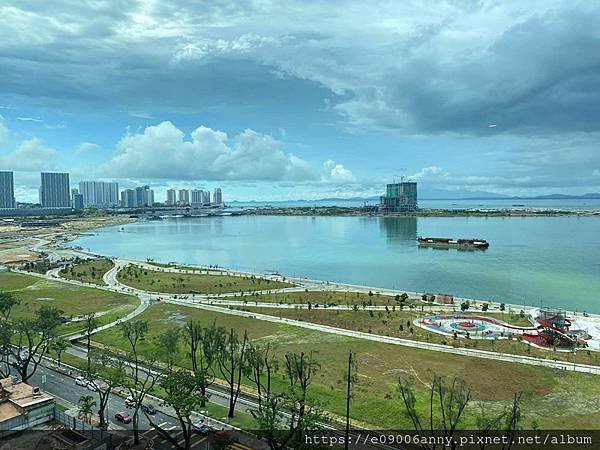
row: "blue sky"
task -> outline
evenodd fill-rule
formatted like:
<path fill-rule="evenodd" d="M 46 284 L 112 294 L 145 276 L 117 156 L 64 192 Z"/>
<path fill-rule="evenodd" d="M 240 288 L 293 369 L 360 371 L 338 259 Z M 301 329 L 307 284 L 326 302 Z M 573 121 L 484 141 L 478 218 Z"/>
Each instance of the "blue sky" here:
<path fill-rule="evenodd" d="M 18 201 L 36 200 L 41 170 L 69 170 L 73 184 L 82 179 L 116 180 L 124 187 L 147 183 L 155 187 L 160 201 L 166 188 L 223 188 L 226 200 L 269 200 L 376 195 L 382 191 L 383 183 L 403 175 L 419 181 L 422 191 L 482 191 L 519 195 L 600 192 L 600 32 L 600 5 L 596 2 L 559 1 L 402 1 L 321 2 L 317 1 L 98 1 L 94 2 L 5 0 L 0 5 L 0 170 L 14 170 Z"/>

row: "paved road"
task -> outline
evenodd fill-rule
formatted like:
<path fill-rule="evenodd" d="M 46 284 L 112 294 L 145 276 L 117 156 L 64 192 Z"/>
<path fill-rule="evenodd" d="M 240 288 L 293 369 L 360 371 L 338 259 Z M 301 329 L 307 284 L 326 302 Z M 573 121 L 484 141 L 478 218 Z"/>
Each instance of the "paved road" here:
<path fill-rule="evenodd" d="M 44 366 L 40 365 L 28 382 L 33 385 L 38 386 L 43 390 L 62 400 L 61 403 L 66 403 L 72 405 L 77 406 L 80 398 L 84 395 L 92 395 L 97 403 L 98 401 L 98 394 L 89 390 L 85 387 L 77 385 L 73 378 Z M 123 397 L 111 393 L 108 404 L 108 418 L 111 423 L 124 429 L 133 430 L 132 425 L 119 422 L 113 417 L 117 412 L 126 411 L 133 415 L 133 410 L 125 406 Z M 178 420 L 161 412 L 157 407 L 158 412 L 153 420 L 156 420 L 159 424 L 165 422 L 169 426 L 178 426 Z M 151 427 L 145 416 L 140 411 L 139 424 L 140 430 L 147 430 Z M 46 383 L 42 382 L 44 375 Z M 94 414 L 97 416 L 97 409 Z"/>

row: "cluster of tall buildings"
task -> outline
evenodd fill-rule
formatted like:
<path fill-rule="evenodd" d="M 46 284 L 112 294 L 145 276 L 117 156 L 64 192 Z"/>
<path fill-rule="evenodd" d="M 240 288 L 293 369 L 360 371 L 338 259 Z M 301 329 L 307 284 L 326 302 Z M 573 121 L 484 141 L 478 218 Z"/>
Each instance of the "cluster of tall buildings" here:
<path fill-rule="evenodd" d="M 190 206 L 194 207 L 211 206 L 218 206 L 223 204 L 221 188 L 214 188 L 211 202 L 211 195 L 210 191 L 197 189 L 190 190 L 186 189 L 181 189 L 177 191 L 174 189 L 168 189 L 166 192 L 166 205 L 173 206 Z"/>
<path fill-rule="evenodd" d="M 147 185 L 119 191 L 119 185 L 115 182 L 93 181 L 80 181 L 77 188 L 71 189 L 68 173 L 42 172 L 39 193 L 39 203 L 44 208 L 72 208 L 76 209 L 91 208 L 113 208 L 117 207 L 132 208 L 146 207 L 155 205 L 154 191 Z M 223 205 L 221 188 L 217 188 L 213 190 L 212 203 L 210 190 L 192 190 L 182 189 L 177 192 L 173 189 L 167 190 L 166 205 L 173 206 L 190 206 L 194 207 L 211 206 L 219 206 Z M 7 171 L 0 171 L 0 209 L 16 209 L 13 172 Z"/>

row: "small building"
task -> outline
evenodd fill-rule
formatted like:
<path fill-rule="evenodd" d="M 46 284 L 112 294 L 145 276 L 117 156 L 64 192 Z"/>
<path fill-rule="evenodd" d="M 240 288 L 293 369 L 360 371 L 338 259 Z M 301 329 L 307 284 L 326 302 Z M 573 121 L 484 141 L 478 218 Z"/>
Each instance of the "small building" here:
<path fill-rule="evenodd" d="M 55 401 L 54 397 L 27 383 L 22 381 L 15 381 L 10 378 L 0 379 L 0 436 L 5 436 L 11 433 L 32 428 L 41 424 L 54 420 L 54 413 Z"/>
<path fill-rule="evenodd" d="M 454 299 L 452 295 L 446 294 L 436 294 L 435 299 L 436 303 L 441 304 L 454 304 Z"/>

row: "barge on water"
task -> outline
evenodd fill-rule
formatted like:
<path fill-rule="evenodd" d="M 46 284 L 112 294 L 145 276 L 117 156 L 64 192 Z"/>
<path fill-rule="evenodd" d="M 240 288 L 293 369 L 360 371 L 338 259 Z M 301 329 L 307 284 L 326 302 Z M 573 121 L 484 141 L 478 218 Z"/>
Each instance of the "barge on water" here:
<path fill-rule="evenodd" d="M 489 247 L 489 243 L 483 239 L 460 239 L 446 238 L 424 237 L 418 237 L 417 240 L 419 246 L 446 248 L 473 249 L 486 249 Z"/>

